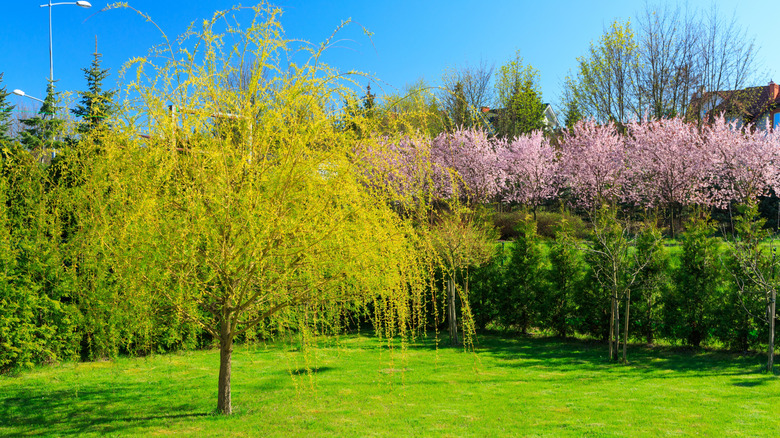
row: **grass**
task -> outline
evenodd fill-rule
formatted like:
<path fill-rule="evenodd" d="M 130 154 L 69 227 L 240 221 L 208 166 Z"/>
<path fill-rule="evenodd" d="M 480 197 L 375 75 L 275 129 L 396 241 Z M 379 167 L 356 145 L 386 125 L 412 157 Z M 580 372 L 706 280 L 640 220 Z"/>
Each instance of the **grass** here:
<path fill-rule="evenodd" d="M 233 401 L 236 414 L 230 418 L 214 415 L 218 351 L 202 351 L 89 363 L 70 363 L 39 368 L 16 375 L 0 377 L 0 434 L 7 436 L 183 435 L 188 436 L 658 436 L 775 436 L 780 428 L 780 378 L 761 372 L 763 357 L 633 346 L 629 351 L 630 365 L 615 365 L 605 361 L 606 347 L 598 343 L 576 340 L 480 336 L 476 353 L 438 347 L 429 339 L 391 350 L 375 338 L 352 334 L 302 352 L 286 344 L 242 346 L 233 355 Z"/>

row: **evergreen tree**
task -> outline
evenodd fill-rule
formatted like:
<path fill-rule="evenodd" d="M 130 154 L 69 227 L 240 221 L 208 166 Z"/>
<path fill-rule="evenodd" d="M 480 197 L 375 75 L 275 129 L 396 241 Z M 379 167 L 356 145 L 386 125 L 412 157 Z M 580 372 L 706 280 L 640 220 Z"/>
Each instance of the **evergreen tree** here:
<path fill-rule="evenodd" d="M 507 278 L 506 283 L 508 289 L 502 307 L 502 318 L 505 325 L 509 327 L 516 327 L 524 334 L 537 323 L 537 316 L 539 309 L 539 302 L 545 288 L 545 277 L 546 265 L 541 243 L 536 230 L 537 224 L 529 213 L 517 226 L 518 235 L 511 250 L 511 256 L 506 271 Z"/>
<path fill-rule="evenodd" d="M 0 147 L 11 142 L 12 139 L 9 134 L 11 112 L 15 106 L 9 104 L 7 97 L 11 94 L 6 91 L 6 87 L 0 87 Z M 0 73 L 0 83 L 2 83 L 3 73 Z"/>
<path fill-rule="evenodd" d="M 574 332 L 574 326 L 577 315 L 574 297 L 578 290 L 583 287 L 582 280 L 583 268 L 578 250 L 573 237 L 573 231 L 565 218 L 559 225 L 556 233 L 555 240 L 549 250 L 550 268 L 548 275 L 548 290 L 544 297 L 542 309 L 546 326 L 554 330 L 557 336 L 565 337 Z"/>
<path fill-rule="evenodd" d="M 102 55 L 95 50 L 90 68 L 83 68 L 88 87 L 87 91 L 77 92 L 81 98 L 80 103 L 70 112 L 74 115 L 81 118 L 81 122 L 77 129 L 79 134 L 84 134 L 92 132 L 99 128 L 106 126 L 106 123 L 114 113 L 116 109 L 113 100 L 116 90 L 103 90 L 103 82 L 108 76 L 108 69 L 100 69 Z"/>
<path fill-rule="evenodd" d="M 44 160 L 43 155 L 47 152 L 53 152 L 62 147 L 63 143 L 58 137 L 61 133 L 65 125 L 65 121 L 56 115 L 61 109 L 59 106 L 59 93 L 55 89 L 53 81 L 49 80 L 47 87 L 47 94 L 39 111 L 37 116 L 22 121 L 26 128 L 21 133 L 21 142 L 28 151 L 34 152 Z"/>
<path fill-rule="evenodd" d="M 579 108 L 579 107 L 575 101 L 566 101 L 565 116 L 565 125 L 568 130 L 572 130 L 576 124 L 578 122 L 583 119 L 583 116 Z"/>
<path fill-rule="evenodd" d="M 707 215 L 703 218 L 693 218 L 686 226 L 687 230 L 683 234 L 683 242 L 679 268 L 674 275 L 676 288 L 664 304 L 665 324 L 672 337 L 685 340 L 691 346 L 698 347 L 706 341 L 713 327 L 712 314 L 716 295 L 720 293 L 723 278 L 719 261 L 717 240 L 712 236 L 714 228 Z"/>
<path fill-rule="evenodd" d="M 447 128 L 450 132 L 462 128 L 470 127 L 473 124 L 465 94 L 463 85 L 461 82 L 457 82 L 453 88 L 451 96 L 448 96 L 448 102 L 445 102 L 445 106 L 448 117 L 447 122 Z"/>

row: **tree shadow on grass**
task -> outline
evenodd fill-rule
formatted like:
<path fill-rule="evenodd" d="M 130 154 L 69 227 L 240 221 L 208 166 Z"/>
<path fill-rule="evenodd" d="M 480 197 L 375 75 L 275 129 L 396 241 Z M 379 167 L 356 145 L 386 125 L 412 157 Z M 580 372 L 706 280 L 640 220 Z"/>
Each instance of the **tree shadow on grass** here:
<path fill-rule="evenodd" d="M 0 417 L 4 423 L 28 434 L 49 434 L 57 436 L 78 435 L 89 433 L 108 434 L 122 432 L 130 432 L 135 428 L 146 425 L 150 422 L 180 418 L 205 416 L 210 414 L 195 404 L 174 404 L 166 403 L 166 395 L 159 389 L 140 384 L 88 386 L 82 385 L 77 389 L 54 390 L 47 388 L 20 387 L 11 389 L 5 388 L 4 394 L 0 398 Z"/>
<path fill-rule="evenodd" d="M 323 366 L 318 367 L 308 368 L 299 368 L 287 371 L 283 370 L 278 371 L 281 373 L 288 374 L 288 373 L 296 376 L 314 374 L 321 374 L 321 373 L 333 370 L 333 367 Z"/>
<path fill-rule="evenodd" d="M 36 384 L 5 385 L 0 392 L 0 436 L 7 432 L 9 436 L 30 435 L 63 436 L 78 436 L 86 434 L 108 435 L 115 434 L 129 435 L 148 434 L 150 428 L 161 428 L 161 434 L 178 422 L 215 415 L 216 395 L 203 389 L 206 384 L 200 376 L 195 379 L 179 378 L 174 374 L 158 382 L 120 382 L 113 380 L 86 382 L 68 386 L 55 380 L 51 386 Z M 272 391 L 278 389 L 286 379 L 282 376 L 265 376 L 261 385 L 244 377 L 235 376 L 233 387 L 236 391 L 246 394 L 256 391 Z M 216 393 L 216 374 L 214 376 L 213 389 Z M 210 390 L 212 381 L 207 383 Z"/>
<path fill-rule="evenodd" d="M 498 366 L 519 367 L 542 366 L 562 372 L 568 371 L 601 370 L 613 368 L 617 371 L 628 370 L 632 372 L 651 373 L 660 378 L 671 378 L 693 373 L 700 375 L 744 375 L 759 374 L 763 371 L 761 354 L 741 355 L 720 351 L 662 346 L 651 347 L 639 344 L 629 344 L 628 351 L 629 363 L 625 366 L 608 360 L 608 344 L 600 341 L 527 336 L 511 337 L 489 334 L 480 336 L 478 354 L 495 358 Z"/>

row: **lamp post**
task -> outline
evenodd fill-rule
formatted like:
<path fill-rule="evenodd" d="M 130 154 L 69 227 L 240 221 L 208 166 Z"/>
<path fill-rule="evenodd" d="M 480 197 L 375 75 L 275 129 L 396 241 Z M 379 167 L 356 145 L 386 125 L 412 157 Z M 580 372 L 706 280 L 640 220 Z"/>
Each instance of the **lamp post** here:
<path fill-rule="evenodd" d="M 13 89 L 12 93 L 19 96 L 24 97 L 43 103 L 45 103 L 45 101 L 43 100 L 26 94 L 23 90 L 19 89 Z M 52 145 L 51 159 L 55 158 L 56 154 L 56 150 L 53 146 L 56 139 L 56 137 L 52 137 L 51 140 Z M 45 118 L 45 114 L 44 112 L 44 116 Z M 52 116 L 53 118 L 53 113 Z"/>
<path fill-rule="evenodd" d="M 12 93 L 19 96 L 30 98 L 30 99 L 38 101 L 45 104 L 44 100 L 28 95 L 22 90 L 18 89 L 13 89 Z"/>
<path fill-rule="evenodd" d="M 74 5 L 85 8 L 90 8 L 91 4 L 87 1 L 63 2 L 53 3 L 49 0 L 47 4 L 40 5 L 40 7 L 49 7 L 49 43 L 50 65 L 50 80 L 54 82 L 53 69 L 53 55 L 52 32 L 52 13 L 51 11 L 53 6 L 62 5 Z"/>

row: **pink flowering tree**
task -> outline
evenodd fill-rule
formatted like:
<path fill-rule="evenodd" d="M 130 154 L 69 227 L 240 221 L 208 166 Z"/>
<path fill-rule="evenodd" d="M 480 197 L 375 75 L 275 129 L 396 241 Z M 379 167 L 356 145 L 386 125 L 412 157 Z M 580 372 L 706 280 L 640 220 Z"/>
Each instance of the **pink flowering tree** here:
<path fill-rule="evenodd" d="M 626 188 L 624 195 L 626 199 L 646 208 L 661 207 L 666 208 L 670 215 L 670 223 L 674 234 L 675 211 L 684 206 L 696 204 L 708 204 L 709 200 L 706 195 L 707 177 L 711 172 L 711 154 L 706 150 L 706 146 L 695 125 L 687 123 L 678 118 L 649 121 L 628 124 L 627 155 L 630 159 Z"/>
<path fill-rule="evenodd" d="M 722 208 L 728 206 L 731 202 L 746 203 L 759 197 L 768 195 L 770 188 L 778 188 L 780 159 L 780 134 L 772 132 L 768 129 L 752 131 L 748 129 L 743 132 L 735 123 L 726 121 L 724 116 L 716 118 L 713 124 L 705 128 L 704 135 L 706 150 L 710 155 L 711 169 L 708 176 L 709 192 L 711 203 Z"/>
<path fill-rule="evenodd" d="M 436 172 L 441 172 L 437 177 L 437 182 L 444 198 L 464 198 L 474 202 L 485 202 L 495 199 L 500 190 L 503 179 L 503 171 L 499 165 L 497 148 L 494 140 L 490 139 L 485 131 L 475 128 L 459 129 L 453 133 L 443 133 L 432 140 L 431 151 L 431 159 L 436 168 Z"/>
<path fill-rule="evenodd" d="M 499 144 L 499 161 L 504 173 L 503 200 L 510 202 L 515 202 L 530 206 L 536 219 L 536 208 L 544 201 L 557 195 L 558 160 L 556 151 L 539 130 L 530 134 L 519 136 L 510 141 Z"/>
<path fill-rule="evenodd" d="M 626 164 L 626 159 L 623 139 L 617 131 L 613 123 L 599 126 L 593 121 L 580 121 L 574 127 L 571 133 L 565 134 L 562 142 L 559 172 L 560 184 L 564 187 L 569 189 L 576 202 L 583 207 L 594 208 L 599 204 L 616 202 L 621 196 Z"/>
<path fill-rule="evenodd" d="M 406 136 L 392 139 L 386 137 L 373 141 L 364 142 L 355 152 L 357 160 L 361 161 L 365 164 L 364 168 L 368 175 L 367 180 L 378 190 L 388 191 L 392 199 L 405 204 L 421 201 L 426 202 L 442 190 L 434 182 L 435 176 L 441 173 L 435 170 L 430 156 L 431 148 L 430 138 Z"/>

